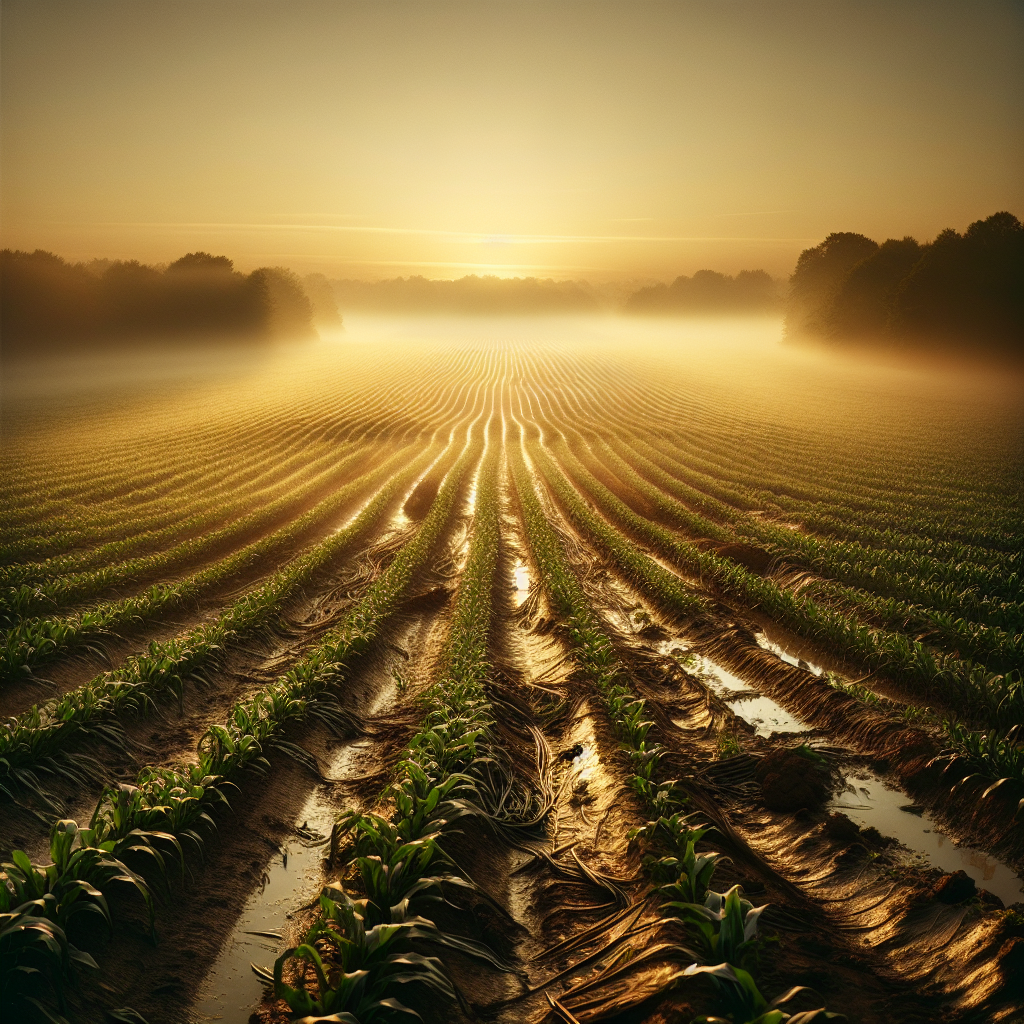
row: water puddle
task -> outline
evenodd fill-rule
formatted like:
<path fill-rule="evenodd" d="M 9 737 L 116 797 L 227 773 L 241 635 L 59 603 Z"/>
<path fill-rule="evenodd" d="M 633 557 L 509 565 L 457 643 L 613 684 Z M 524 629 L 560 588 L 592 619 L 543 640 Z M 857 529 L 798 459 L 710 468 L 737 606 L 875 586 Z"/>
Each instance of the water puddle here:
<path fill-rule="evenodd" d="M 806 731 L 811 728 L 776 702 L 765 696 L 760 695 L 753 697 L 740 696 L 726 702 L 736 714 L 755 728 L 756 735 L 766 737 L 770 736 L 774 733 L 794 733 Z"/>
<path fill-rule="evenodd" d="M 517 559 L 512 571 L 515 607 L 520 607 L 528 598 L 530 594 L 530 576 L 529 567 L 521 559 Z"/>
<path fill-rule="evenodd" d="M 731 708 L 736 715 L 754 727 L 757 736 L 769 737 L 774 733 L 795 733 L 808 731 L 811 727 L 770 698 L 761 694 L 742 679 L 706 657 L 689 652 L 678 640 L 661 641 L 657 646 L 660 653 L 678 659 L 685 669 L 696 675 Z M 681 728 L 686 726 L 682 723 L 676 722 Z"/>
<path fill-rule="evenodd" d="M 984 852 L 955 845 L 952 840 L 937 828 L 927 812 L 919 813 L 906 809 L 913 806 L 911 799 L 902 791 L 892 788 L 873 775 L 848 776 L 846 791 L 831 802 L 830 809 L 842 811 L 860 826 L 877 828 L 880 833 L 898 840 L 905 846 L 928 859 L 931 865 L 949 873 L 962 869 L 973 879 L 978 887 L 988 890 L 1008 905 L 1022 900 L 1022 881 L 1007 866 Z"/>
<path fill-rule="evenodd" d="M 323 839 L 329 836 L 338 808 L 324 802 L 315 792 L 308 800 L 298 821 L 300 826 L 305 825 L 304 836 L 291 838 L 266 870 L 264 888 L 251 896 L 235 927 L 203 985 L 194 1008 L 199 1020 L 213 1020 L 234 1024 L 247 1024 L 265 989 L 251 968 L 252 964 L 271 970 L 275 960 L 285 948 L 287 931 L 294 913 L 317 895 L 322 884 Z"/>
<path fill-rule="evenodd" d="M 770 640 L 762 633 L 757 633 L 757 642 L 762 648 L 771 652 L 788 664 L 798 667 L 819 676 L 823 674 L 823 668 L 787 651 L 780 645 Z"/>
<path fill-rule="evenodd" d="M 272 971 L 276 959 L 286 947 L 287 931 L 294 913 L 317 897 L 323 883 L 322 857 L 334 823 L 342 808 L 328 797 L 329 789 L 318 786 L 310 795 L 295 820 L 294 833 L 266 870 L 263 889 L 252 894 L 212 969 L 204 981 L 193 1009 L 198 1021 L 218 1021 L 227 1024 L 248 1024 L 251 1014 L 263 997 L 264 986 L 252 970 L 252 964 Z M 360 760 L 371 746 L 371 741 L 363 739 L 341 745 L 327 765 L 326 776 L 335 779 L 348 777 L 360 771 Z M 381 688 L 368 710 L 372 716 L 394 700 L 396 685 L 394 678 Z"/>

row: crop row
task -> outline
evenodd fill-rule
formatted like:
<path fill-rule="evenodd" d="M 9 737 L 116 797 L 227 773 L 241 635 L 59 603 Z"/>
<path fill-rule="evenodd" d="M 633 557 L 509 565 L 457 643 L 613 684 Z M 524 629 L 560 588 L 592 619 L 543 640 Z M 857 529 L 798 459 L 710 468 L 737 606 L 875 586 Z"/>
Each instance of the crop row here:
<path fill-rule="evenodd" d="M 224 471 L 237 470 L 237 456 L 248 440 L 272 459 L 286 458 L 290 449 L 309 440 L 310 427 L 322 432 L 348 410 L 353 411 L 361 394 L 365 402 L 367 378 L 373 375 L 372 368 L 358 363 L 315 374 L 319 390 L 308 389 L 309 374 L 298 373 L 299 389 L 285 376 L 277 380 L 274 390 L 256 394 L 246 382 L 231 383 L 214 395 L 201 391 L 192 399 L 148 403 L 127 421 L 120 405 L 88 416 L 73 433 L 61 432 L 60 463 L 53 462 L 54 430 L 48 430 L 18 446 L 11 467 L 18 472 L 9 489 L 23 507 L 36 496 L 47 502 L 82 495 L 94 503 L 126 494 L 121 484 L 127 475 L 133 481 L 132 495 L 143 501 L 169 490 L 178 491 L 195 480 L 217 481 Z M 396 374 L 395 387 L 408 388 L 412 371 Z"/>
<path fill-rule="evenodd" d="M 1020 524 L 1012 512 L 980 509 L 957 517 L 939 500 L 934 510 L 921 511 L 910 503 L 889 501 L 880 508 L 857 499 L 856 493 L 815 492 L 811 487 L 807 496 L 793 497 L 782 483 L 771 490 L 751 486 L 749 500 L 755 509 L 778 510 L 775 514 L 825 525 L 825 520 L 840 518 L 845 525 L 844 531 L 861 528 L 896 531 L 902 534 L 1010 553 L 1016 550 Z M 744 476 L 733 475 L 729 470 L 695 459 L 684 450 L 672 444 L 670 456 L 690 467 L 700 467 L 706 479 L 727 479 L 727 488 L 734 492 L 743 486 Z M 653 444 L 670 445 L 648 428 L 648 440 Z M 746 478 L 752 485 L 760 481 L 755 469 Z"/>
<path fill-rule="evenodd" d="M 695 594 L 673 574 L 639 552 L 632 543 L 593 511 L 582 499 L 579 493 L 557 469 L 543 449 L 535 447 L 531 452 L 538 469 L 559 499 L 573 525 L 586 534 L 607 553 L 626 575 L 642 589 L 656 592 L 664 600 L 668 600 L 683 614 L 696 614 L 708 607 L 708 602 Z"/>
<path fill-rule="evenodd" d="M 901 632 L 926 630 L 938 645 L 1006 671 L 1021 663 L 1024 658 L 1022 607 L 1019 603 L 999 602 L 953 593 L 954 587 L 943 588 L 950 598 L 920 607 L 908 602 L 826 582 L 814 584 L 815 593 L 840 601 L 860 617 L 898 628 Z M 847 564 L 837 563 L 841 555 L 831 545 L 821 544 L 813 538 L 801 537 L 799 544 L 791 544 L 788 539 L 794 533 L 751 519 L 728 536 L 728 540 L 739 541 L 752 538 L 763 542 L 776 557 L 793 557 L 796 565 L 811 569 L 833 569 L 840 578 L 860 575 L 845 571 Z M 656 506 L 663 516 L 690 533 L 722 540 L 721 529 L 697 516 L 643 477 L 611 447 L 595 440 L 594 449 L 602 455 L 602 463 Z M 967 603 L 973 611 L 984 610 L 986 620 L 998 619 L 995 625 L 957 616 L 946 610 L 951 605 L 962 607 Z M 915 582 L 909 589 L 920 599 L 925 588 Z M 642 457 L 637 457 L 641 469 L 646 469 Z"/>
<path fill-rule="evenodd" d="M 8 678 L 31 669 L 116 628 L 155 617 L 185 606 L 219 587 L 239 574 L 261 565 L 268 559 L 282 556 L 309 531 L 322 526 L 338 514 L 351 499 L 355 489 L 351 485 L 341 489 L 301 516 L 269 535 L 246 546 L 218 562 L 175 583 L 151 586 L 138 595 L 103 604 L 94 609 L 72 614 L 61 618 L 41 618 L 25 620 L 5 633 L 0 651 L 0 678 Z M 380 467 L 375 468 L 355 482 L 364 487 L 381 478 Z"/>
<path fill-rule="evenodd" d="M 587 437 L 612 446 L 617 453 L 676 496 L 689 508 L 706 517 L 694 521 L 691 528 L 713 539 L 721 539 L 720 523 L 772 543 L 781 550 L 792 551 L 806 539 L 800 534 L 757 517 L 742 514 L 754 510 L 784 516 L 784 509 L 763 492 L 753 493 L 695 470 L 691 460 L 682 463 L 682 453 L 674 448 L 668 456 L 664 430 L 659 430 L 658 447 L 643 440 L 637 428 L 637 417 L 627 410 L 616 415 L 604 401 L 594 415 L 583 418 L 574 414 L 558 396 L 544 395 L 549 404 L 559 405 L 559 411 L 550 417 L 559 427 L 585 423 L 581 428 Z M 846 572 L 869 571 L 875 562 L 886 563 L 890 575 L 911 574 L 948 583 L 961 583 L 960 589 L 975 586 L 994 593 L 1018 593 L 1020 581 L 1008 580 L 1005 554 L 950 543 L 944 551 L 916 550 L 916 557 L 905 561 L 882 545 L 878 552 L 840 545 L 835 552 L 815 538 L 810 540 L 815 549 L 805 553 L 834 567 L 846 566 Z M 897 587 L 908 585 L 905 580 L 896 582 Z"/>
<path fill-rule="evenodd" d="M 199 513 L 216 517 L 220 508 L 255 488 L 261 479 L 274 480 L 335 451 L 339 442 L 367 442 L 389 424 L 395 437 L 413 427 L 396 399 L 409 389 L 408 368 L 388 388 L 374 388 L 371 400 L 354 388 L 360 377 L 345 381 L 340 393 L 323 386 L 314 400 L 303 394 L 301 406 L 293 399 L 276 404 L 267 414 L 252 413 L 252 394 L 244 393 L 235 418 L 221 432 L 214 450 L 195 441 L 189 421 L 170 424 L 161 443 L 160 486 L 149 491 L 142 487 L 146 473 L 140 466 L 138 431 L 129 438 L 117 439 L 124 428 L 112 427 L 112 438 L 102 445 L 91 443 L 83 482 L 71 492 L 77 500 L 58 503 L 54 518 L 48 522 L 42 512 L 23 499 L 20 513 L 26 520 L 24 542 L 16 542 L 18 531 L 4 529 L 8 557 L 24 558 L 36 550 L 49 553 L 71 545 L 98 544 L 168 529 Z M 438 426 L 443 420 L 441 409 L 453 397 L 436 391 L 424 397 L 414 435 L 422 436 L 432 416 Z M 94 476 L 111 475 L 112 498 L 101 501 L 91 492 L 89 468 Z M 64 464 L 61 473 L 71 472 Z"/>
<path fill-rule="evenodd" d="M 227 607 L 217 618 L 168 641 L 152 642 L 147 653 L 129 658 L 119 669 L 106 672 L 80 687 L 8 721 L 0 729 L 0 791 L 13 798 L 26 788 L 51 806 L 40 772 L 62 775 L 84 781 L 88 776 L 92 758 L 73 756 L 71 750 L 90 738 L 119 741 L 121 737 L 117 722 L 125 716 L 145 713 L 154 701 L 170 698 L 181 701 L 186 680 L 200 676 L 228 647 L 271 626 L 280 615 L 283 604 L 347 550 L 364 539 L 375 526 L 388 507 L 433 456 L 429 449 L 396 473 L 404 452 L 381 465 L 375 473 L 393 475 L 347 527 L 329 536 Z M 351 498 L 368 484 L 364 476 L 345 489 Z"/>
<path fill-rule="evenodd" d="M 40 562 L 27 562 L 6 566 L 0 572 L 0 583 L 10 586 L 82 572 L 160 550 L 166 546 L 189 541 L 206 531 L 222 528 L 255 503 L 265 504 L 304 486 L 328 469 L 337 456 L 338 447 L 333 447 L 312 458 L 308 450 L 298 457 L 297 465 L 278 466 L 253 480 L 251 490 L 240 486 L 244 481 L 233 480 L 233 493 L 228 501 L 220 494 L 211 502 L 183 499 L 182 512 L 177 521 L 156 530 L 147 530 L 104 543 L 96 547 L 53 556 Z"/>
<path fill-rule="evenodd" d="M 460 580 L 451 628 L 438 678 L 417 702 L 427 713 L 396 767 L 381 801 L 394 809 L 389 817 L 373 811 L 343 813 L 332 835 L 332 851 L 344 842 L 350 852 L 341 871 L 346 881 L 324 887 L 316 917 L 301 942 L 277 958 L 272 979 L 275 993 L 297 1015 L 373 1021 L 390 1012 L 411 1013 L 397 998 L 403 987 L 414 982 L 454 1003 L 458 995 L 440 960 L 420 953 L 413 943 L 454 950 L 503 969 L 503 963 L 484 944 L 443 931 L 432 918 L 431 907 L 444 900 L 446 888 L 476 889 L 471 880 L 460 874 L 442 848 L 444 835 L 456 821 L 492 814 L 495 807 L 493 713 L 485 686 L 490 669 L 488 648 L 495 569 L 498 549 L 497 454 L 493 449 L 485 458 L 479 474 L 472 538 L 467 563 Z"/>
<path fill-rule="evenodd" d="M 938 698 L 961 707 L 964 714 L 996 724 L 1010 723 L 1024 719 L 1024 691 L 1017 673 L 999 674 L 952 655 L 943 655 L 903 634 L 872 628 L 833 609 L 826 608 L 712 552 L 702 551 L 634 512 L 588 472 L 563 443 L 557 450 L 560 462 L 568 468 L 580 492 L 562 477 L 555 492 L 575 495 L 574 501 L 581 502 L 580 493 L 590 497 L 600 511 L 682 570 L 741 606 L 760 609 L 774 620 L 872 670 L 884 670 L 928 703 Z M 678 606 L 672 590 L 666 589 L 657 598 L 681 614 L 692 614 L 693 598 Z M 643 580 L 651 593 L 659 589 L 660 574 L 652 572 Z M 549 461 L 540 460 L 555 481 L 561 476 Z M 637 557 L 656 567 L 654 561 L 638 553 Z"/>
<path fill-rule="evenodd" d="M 640 429 L 666 456 L 683 463 L 690 482 L 703 491 L 739 508 L 814 515 L 831 508 L 842 508 L 842 522 L 847 525 L 862 518 L 869 526 L 891 529 L 896 522 L 908 530 L 933 539 L 946 535 L 956 542 L 964 541 L 1011 552 L 1019 548 L 1020 518 L 1003 497 L 994 503 L 988 494 L 979 494 L 977 473 L 963 474 L 962 491 L 970 497 L 971 513 L 950 518 L 951 498 L 955 489 L 947 474 L 934 488 L 934 497 L 927 510 L 915 511 L 915 505 L 893 501 L 891 495 L 901 487 L 893 472 L 900 464 L 889 459 L 880 482 L 880 500 L 865 500 L 863 485 L 845 485 L 843 490 L 824 491 L 805 482 L 819 481 L 842 453 L 815 449 L 803 473 L 797 459 L 786 459 L 785 468 L 790 483 L 802 478 L 802 498 L 792 497 L 793 487 L 781 482 L 767 490 L 765 463 L 779 456 L 775 450 L 788 436 L 777 430 L 770 433 L 772 449 L 757 448 L 762 429 L 752 434 L 750 424 L 740 424 L 735 440 L 743 452 L 742 469 L 722 458 L 729 444 L 728 431 L 723 425 L 724 409 L 714 406 L 713 428 L 701 446 L 695 447 L 696 425 L 688 413 L 679 409 L 652 410 L 646 384 L 629 397 L 626 382 L 616 381 L 613 386 L 597 389 L 585 416 L 596 428 L 627 435 Z M 1001 528 L 994 533 L 981 524 L 991 524 L 1000 505 Z M 883 459 L 865 454 L 857 456 L 861 462 L 882 464 Z M 920 464 L 914 467 L 913 481 L 920 477 Z M 636 415 L 638 406 L 648 410 L 644 417 Z M 578 381 L 574 381 L 574 393 L 582 391 Z"/>
<path fill-rule="evenodd" d="M 962 622 L 943 621 L 938 613 L 910 608 L 858 593 L 854 610 L 862 618 L 866 608 L 880 615 L 884 608 L 901 631 L 890 636 L 897 641 L 917 615 L 930 630 L 944 624 L 943 636 L 954 638 L 961 650 L 978 651 L 986 662 L 1003 667 L 1003 675 L 988 671 L 984 666 L 946 660 L 945 669 L 952 663 L 960 673 L 952 676 L 952 692 L 945 697 L 960 715 L 986 724 L 985 732 L 974 731 L 958 719 L 934 719 L 944 734 L 945 751 L 943 759 L 951 771 L 961 767 L 970 772 L 970 778 L 982 777 L 993 783 L 988 793 L 1007 780 L 1024 787 L 1024 759 L 1007 733 L 1024 713 L 1024 687 L 1018 667 L 1024 654 L 1023 638 L 995 629 Z M 700 560 L 680 559 L 678 549 L 661 549 L 675 561 L 705 579 L 715 579 L 715 555 L 699 552 Z M 639 488 L 646 498 L 654 499 L 656 493 L 629 466 L 606 448 L 609 461 L 622 477 Z M 838 589 L 835 585 L 818 583 L 802 591 L 806 611 L 814 613 L 816 604 L 805 596 L 825 590 L 833 597 Z M 929 702 L 939 696 L 937 685 L 917 688 Z M 654 595 L 660 602 L 674 605 L 672 593 L 658 593 L 655 586 Z M 630 512 L 626 524 L 636 527 L 646 521 Z M 605 509 L 613 514 L 627 510 L 625 505 L 616 499 L 617 506 Z M 965 709 L 959 701 L 968 693 L 970 705 Z M 659 506 L 664 511 L 673 511 L 664 498 Z M 949 686 L 949 677 L 942 676 L 939 683 Z M 555 489 L 564 502 L 563 490 Z M 926 677 L 934 683 L 936 674 Z M 606 498 L 612 493 L 603 488 Z"/>
<path fill-rule="evenodd" d="M 1018 572 L 1008 572 L 1005 555 L 993 564 L 978 564 L 968 557 L 974 550 L 955 545 L 961 557 L 938 558 L 927 552 L 891 550 L 859 543 L 827 540 L 782 527 L 761 518 L 742 515 L 721 502 L 704 500 L 703 504 L 711 518 L 689 516 L 691 523 L 684 522 L 685 511 L 670 506 L 670 512 L 680 518 L 680 524 L 698 535 L 718 540 L 726 539 L 718 523 L 725 522 L 732 528 L 731 540 L 742 538 L 758 541 L 774 552 L 808 569 L 869 590 L 931 607 L 979 616 L 999 614 L 1006 602 L 1021 599 L 1021 581 Z M 694 488 L 678 481 L 645 455 L 649 448 L 641 443 L 630 448 L 609 438 L 605 448 L 619 467 L 626 463 L 635 479 L 641 475 L 659 486 L 653 487 L 645 480 L 637 484 L 645 495 L 660 504 L 664 491 L 677 497 L 687 512 L 695 495 Z M 1001 597 L 1003 601 L 987 599 L 986 595 Z"/>
<path fill-rule="evenodd" d="M 364 451 L 341 451 L 332 460 L 332 465 L 305 484 L 223 527 L 192 538 L 167 550 L 92 570 L 8 590 L 0 607 L 0 622 L 5 613 L 9 621 L 26 618 L 31 615 L 51 612 L 86 601 L 105 591 L 150 577 L 173 572 L 184 566 L 202 560 L 204 556 L 265 530 L 282 519 L 289 519 L 319 493 L 335 489 L 350 474 L 352 467 L 367 458 Z"/>
<path fill-rule="evenodd" d="M 308 761 L 299 747 L 284 740 L 283 732 L 290 723 L 315 715 L 342 729 L 348 719 L 335 693 L 346 672 L 346 662 L 367 649 L 416 571 L 422 568 L 451 519 L 466 471 L 480 450 L 471 443 L 448 475 L 432 507 L 412 541 L 406 545 L 356 608 L 284 677 L 236 705 L 224 726 L 212 726 L 200 741 L 197 761 L 175 769 L 143 768 L 134 784 L 107 787 L 87 830 L 72 822 L 58 822 L 51 836 L 52 865 L 34 865 L 16 851 L 0 879 L 0 943 L 5 951 L 3 989 L 8 1004 L 29 1011 L 37 1002 L 38 976 L 47 979 L 59 1004 L 75 960 L 83 957 L 67 940 L 67 926 L 74 913 L 92 906 L 109 920 L 102 889 L 114 880 L 129 880 L 151 902 L 149 885 L 124 862 L 145 861 L 151 874 L 163 875 L 176 862 L 184 868 L 184 844 L 202 848 L 201 829 L 213 824 L 209 811 L 226 802 L 225 787 L 242 769 L 269 769 L 264 753 L 275 746 Z"/>
<path fill-rule="evenodd" d="M 1008 473 L 985 494 L 979 492 L 975 475 L 966 469 L 975 453 L 972 449 L 966 459 L 949 459 L 949 449 L 938 452 L 933 441 L 920 446 L 914 464 L 896 458 L 890 434 L 883 431 L 868 445 L 856 435 L 844 437 L 844 448 L 837 450 L 824 435 L 797 430 L 750 433 L 753 416 L 733 414 L 730 424 L 727 407 L 701 401 L 682 409 L 677 394 L 658 408 L 657 391 L 667 389 L 664 381 L 641 382 L 635 374 L 615 388 L 611 399 L 646 409 L 650 424 L 672 424 L 668 436 L 689 463 L 718 478 L 723 478 L 750 488 L 753 492 L 787 501 L 832 503 L 853 511 L 863 510 L 889 517 L 944 514 L 962 522 L 991 520 L 993 499 L 1011 513 L 1004 501 L 1015 488 Z M 931 470 L 924 465 L 929 452 L 936 456 Z M 993 462 L 990 450 L 976 454 Z M 635 394 L 632 400 L 625 396 L 630 386 Z"/>
<path fill-rule="evenodd" d="M 778 1008 L 804 990 L 795 987 L 769 1003 L 751 974 L 761 942 L 758 936 L 758 920 L 766 907 L 755 908 L 743 897 L 740 885 L 723 894 L 709 890 L 718 854 L 697 852 L 696 845 L 709 830 L 682 813 L 689 799 L 677 783 L 660 778 L 659 763 L 666 750 L 652 737 L 653 724 L 643 699 L 637 698 L 576 577 L 566 561 L 560 542 L 545 514 L 520 454 L 510 456 L 528 540 L 543 583 L 557 611 L 566 619 L 573 656 L 599 694 L 631 766 L 631 785 L 655 819 L 629 836 L 643 841 L 648 851 L 643 868 L 656 889 L 662 919 L 680 925 L 692 947 L 664 943 L 652 946 L 648 953 L 626 957 L 623 965 L 568 988 L 559 998 L 559 1005 L 572 1014 L 578 1002 L 593 1006 L 594 990 L 602 984 L 622 983 L 627 974 L 652 956 L 690 964 L 660 979 L 663 991 L 684 983 L 685 978 L 709 974 L 733 1024 L 763 1021 L 809 1024 L 836 1016 L 821 1009 L 791 1016 Z"/>

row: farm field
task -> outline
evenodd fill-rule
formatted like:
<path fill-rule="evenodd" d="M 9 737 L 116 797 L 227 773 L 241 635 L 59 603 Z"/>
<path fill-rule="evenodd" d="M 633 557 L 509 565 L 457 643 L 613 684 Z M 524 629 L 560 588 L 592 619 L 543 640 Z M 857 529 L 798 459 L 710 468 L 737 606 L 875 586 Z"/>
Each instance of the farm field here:
<path fill-rule="evenodd" d="M 429 1021 L 556 1021 L 825 1020 L 819 1006 L 853 1021 L 1018 1021 L 1024 998 L 1024 397 L 1020 381 L 992 374 L 875 367 L 779 347 L 777 321 L 349 319 L 347 333 L 242 366 L 212 355 L 189 375 L 154 360 L 84 375 L 71 366 L 6 380 L 0 590 L 0 832 L 3 996 L 13 1019 L 149 1021 L 400 1020 L 405 1005 Z"/>

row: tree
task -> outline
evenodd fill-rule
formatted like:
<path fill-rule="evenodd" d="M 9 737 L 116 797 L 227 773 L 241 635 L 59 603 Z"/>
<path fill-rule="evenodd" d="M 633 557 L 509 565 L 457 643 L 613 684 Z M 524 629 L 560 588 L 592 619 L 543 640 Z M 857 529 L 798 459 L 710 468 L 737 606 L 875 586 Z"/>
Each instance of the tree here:
<path fill-rule="evenodd" d="M 343 325 L 342 318 L 338 310 L 337 304 L 332 287 L 325 275 L 318 273 L 314 273 L 305 276 L 303 280 L 304 289 L 312 305 L 313 311 L 313 320 L 316 325 L 332 328 L 338 328 Z"/>
<path fill-rule="evenodd" d="M 1024 226 L 1012 214 L 1002 212 L 971 224 L 963 236 L 950 229 L 942 232 L 899 286 L 890 317 L 890 332 L 911 342 L 937 342 L 945 346 L 955 343 L 1019 352 L 1024 340 Z"/>
<path fill-rule="evenodd" d="M 785 328 L 787 336 L 814 335 L 827 336 L 830 307 L 849 271 L 857 264 L 877 251 L 878 244 L 861 234 L 843 232 L 831 234 L 817 246 L 803 251 L 799 256 L 796 268 L 790 279 L 790 291 Z"/>
<path fill-rule="evenodd" d="M 263 331 L 268 336 L 280 338 L 305 338 L 317 336 L 313 323 L 313 307 L 298 277 L 288 269 L 280 267 L 270 267 L 256 269 L 249 276 L 249 285 L 259 307 Z"/>
<path fill-rule="evenodd" d="M 920 259 L 923 251 L 922 247 L 914 238 L 906 237 L 900 240 L 888 239 L 873 253 L 853 266 L 844 278 L 825 318 L 828 336 L 832 338 L 850 338 L 881 337 L 887 330 L 894 299 L 900 284 Z"/>

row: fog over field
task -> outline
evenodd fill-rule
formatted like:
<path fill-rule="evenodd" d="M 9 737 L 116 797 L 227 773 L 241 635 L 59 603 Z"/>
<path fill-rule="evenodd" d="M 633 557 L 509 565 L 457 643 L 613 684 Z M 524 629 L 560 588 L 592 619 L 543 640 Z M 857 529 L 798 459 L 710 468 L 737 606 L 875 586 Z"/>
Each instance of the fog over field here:
<path fill-rule="evenodd" d="M 699 1024 L 1021 1024 L 1024 977 L 1024 7 L 1016 0 L 956 2 L 521 0 L 2 0 L 0 26 L 0 1013 L 3 1024 Z"/>

